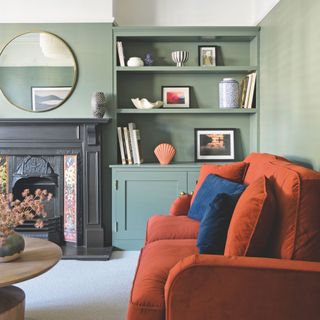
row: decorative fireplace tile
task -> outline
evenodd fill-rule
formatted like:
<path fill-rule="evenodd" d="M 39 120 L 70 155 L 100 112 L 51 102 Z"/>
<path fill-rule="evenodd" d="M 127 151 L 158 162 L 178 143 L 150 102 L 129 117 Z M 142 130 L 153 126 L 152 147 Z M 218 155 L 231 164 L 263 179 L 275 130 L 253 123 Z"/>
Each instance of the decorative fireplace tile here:
<path fill-rule="evenodd" d="M 77 155 L 65 155 L 64 158 L 64 235 L 65 241 L 73 242 L 77 243 Z"/>
<path fill-rule="evenodd" d="M 8 193 L 8 161 L 7 156 L 4 156 L 0 155 L 0 193 Z"/>

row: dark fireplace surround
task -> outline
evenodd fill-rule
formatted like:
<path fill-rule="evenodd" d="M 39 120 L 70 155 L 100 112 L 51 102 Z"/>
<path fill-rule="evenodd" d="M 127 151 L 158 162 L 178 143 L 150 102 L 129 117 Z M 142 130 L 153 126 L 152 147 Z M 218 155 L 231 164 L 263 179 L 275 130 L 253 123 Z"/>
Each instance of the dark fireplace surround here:
<path fill-rule="evenodd" d="M 9 191 L 14 192 L 18 197 L 22 189 L 31 185 L 34 189 L 38 187 L 47 189 L 54 194 L 54 202 L 50 203 L 51 219 L 63 216 L 63 183 L 62 179 L 63 173 L 63 157 L 69 155 L 76 157 L 77 161 L 77 240 L 65 247 L 65 256 L 72 258 L 91 258 L 108 255 L 109 251 L 104 245 L 104 230 L 102 224 L 101 186 L 101 135 L 98 126 L 108 123 L 110 119 L 0 119 L 0 155 L 9 157 Z M 70 248 L 75 246 L 75 250 Z"/>

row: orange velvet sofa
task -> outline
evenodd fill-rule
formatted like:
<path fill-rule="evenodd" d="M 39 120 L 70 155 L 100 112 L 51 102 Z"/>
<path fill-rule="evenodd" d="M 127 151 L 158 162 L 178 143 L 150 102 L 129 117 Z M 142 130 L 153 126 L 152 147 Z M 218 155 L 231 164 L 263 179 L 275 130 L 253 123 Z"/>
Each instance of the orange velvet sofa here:
<path fill-rule="evenodd" d="M 199 254 L 196 245 L 199 222 L 188 218 L 187 214 L 191 199 L 186 197 L 180 208 L 180 213 L 172 212 L 168 215 L 153 216 L 148 222 L 145 245 L 141 252 L 130 297 L 127 320 L 252 320 L 261 319 L 284 320 L 320 320 L 320 173 L 297 165 L 274 155 L 253 153 L 244 160 L 249 165 L 243 182 L 249 184 L 263 174 L 272 181 L 277 206 L 276 219 L 273 227 L 271 253 L 269 257 L 243 257 Z"/>

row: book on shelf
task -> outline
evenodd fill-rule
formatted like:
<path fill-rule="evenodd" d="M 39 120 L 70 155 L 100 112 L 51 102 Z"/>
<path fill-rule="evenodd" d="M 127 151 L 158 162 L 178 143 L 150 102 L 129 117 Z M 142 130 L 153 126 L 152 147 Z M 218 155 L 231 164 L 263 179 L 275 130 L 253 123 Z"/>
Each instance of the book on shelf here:
<path fill-rule="evenodd" d="M 136 165 L 138 162 L 138 158 L 137 156 L 138 152 L 136 148 L 136 143 L 135 145 L 133 130 L 137 129 L 136 128 L 136 124 L 134 123 L 128 123 L 128 127 L 130 139 L 131 144 L 132 148 L 132 151 L 133 161 Z"/>
<path fill-rule="evenodd" d="M 124 67 L 125 65 L 125 60 L 123 46 L 121 41 L 117 41 L 117 49 L 118 55 L 120 66 Z"/>
<path fill-rule="evenodd" d="M 122 164 L 126 164 L 126 155 L 125 151 L 123 135 L 122 131 L 123 131 L 121 127 L 117 127 L 118 137 L 119 146 L 120 150 L 121 162 Z"/>
<path fill-rule="evenodd" d="M 133 139 L 134 145 L 133 147 L 137 154 L 137 160 L 136 164 L 140 164 L 143 163 L 142 155 L 141 150 L 141 143 L 140 130 L 138 129 L 134 129 L 133 132 Z"/>
<path fill-rule="evenodd" d="M 252 72 L 250 76 L 251 76 L 251 84 L 249 90 L 248 97 L 249 95 L 248 102 L 248 106 L 246 107 L 251 108 L 253 107 L 253 101 L 255 89 L 256 79 L 256 72 Z"/>
<path fill-rule="evenodd" d="M 132 157 L 132 153 L 130 140 L 128 128 L 126 127 L 123 128 L 124 133 L 124 137 L 126 149 L 127 154 L 128 164 L 133 164 Z"/>
<path fill-rule="evenodd" d="M 245 76 L 245 78 L 241 81 L 240 85 L 239 104 L 241 108 L 253 108 L 254 106 L 255 87 L 256 81 L 256 71 Z"/>

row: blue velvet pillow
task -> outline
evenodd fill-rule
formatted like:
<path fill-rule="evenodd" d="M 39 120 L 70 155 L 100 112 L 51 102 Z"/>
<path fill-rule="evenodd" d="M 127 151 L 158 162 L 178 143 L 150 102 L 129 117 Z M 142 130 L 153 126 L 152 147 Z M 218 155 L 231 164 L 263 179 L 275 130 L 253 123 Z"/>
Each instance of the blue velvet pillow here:
<path fill-rule="evenodd" d="M 237 193 L 235 194 L 229 195 L 225 193 L 218 193 L 208 207 L 200 224 L 200 229 L 199 229 L 197 245 L 201 254 L 223 254 L 224 252 L 227 235 L 228 230 L 230 222 L 235 206 L 241 194 Z"/>
<path fill-rule="evenodd" d="M 195 198 L 189 210 L 188 215 L 191 218 L 196 220 L 201 221 L 204 215 L 210 204 L 216 196 L 217 194 L 221 193 L 225 193 L 231 195 L 240 195 L 244 191 L 246 186 L 242 184 L 236 183 L 213 174 L 209 174 L 204 181 L 201 186 L 197 193 Z"/>

